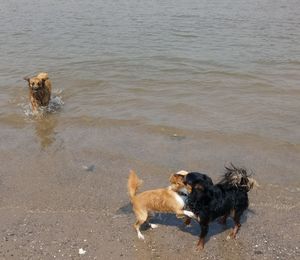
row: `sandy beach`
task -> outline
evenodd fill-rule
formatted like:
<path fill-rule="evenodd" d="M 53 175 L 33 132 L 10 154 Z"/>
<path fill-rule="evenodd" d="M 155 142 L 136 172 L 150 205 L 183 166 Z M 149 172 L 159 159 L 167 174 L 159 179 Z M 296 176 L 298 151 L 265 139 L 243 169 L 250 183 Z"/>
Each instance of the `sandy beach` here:
<path fill-rule="evenodd" d="M 261 188 L 250 192 L 250 208 L 243 218 L 243 224 L 237 240 L 227 242 L 226 237 L 233 224 L 230 220 L 225 228 L 215 222 L 211 223 L 208 239 L 205 249 L 201 253 L 195 251 L 195 245 L 199 231 L 198 225 L 194 222 L 191 227 L 184 227 L 181 220 L 170 214 L 156 215 L 152 220 L 160 225 L 157 229 L 144 231 L 145 241 L 139 241 L 132 226 L 134 218 L 126 191 L 126 183 L 129 169 L 134 168 L 145 182 L 141 190 L 167 186 L 169 174 L 181 168 L 170 167 L 172 160 L 181 162 L 179 167 L 189 170 L 199 170 L 210 174 L 215 181 L 223 171 L 223 163 L 229 152 L 233 160 L 246 163 L 250 158 L 249 146 L 236 149 L 235 143 L 231 141 L 231 147 L 225 141 L 224 145 L 216 145 L 216 141 L 198 137 L 181 133 L 182 138 L 174 138 L 173 132 L 166 129 L 142 135 L 143 127 L 133 127 L 127 122 L 117 127 L 106 125 L 103 121 L 103 126 L 96 129 L 87 128 L 75 130 L 57 127 L 54 142 L 47 147 L 40 146 L 44 141 L 37 135 L 33 134 L 34 128 L 28 127 L 16 130 L 14 138 L 9 138 L 14 130 L 2 128 L 1 143 L 1 219 L 1 259 L 165 259 L 260 259 L 297 259 L 299 255 L 299 178 L 294 181 L 285 181 L 283 186 L 281 180 L 271 181 L 274 174 L 279 175 L 288 171 L 288 165 L 280 169 L 275 165 L 277 155 L 269 151 L 267 147 L 257 151 L 271 160 L 267 165 L 262 163 L 263 159 L 256 155 L 257 161 L 249 166 L 254 169 Z M 107 143 L 115 143 L 114 153 L 107 147 Z M 81 247 L 86 253 L 80 256 L 78 252 Z M 160 151 L 152 149 L 160 144 Z M 290 156 L 290 166 L 294 162 Z M 76 143 L 77 138 L 81 140 L 80 144 Z M 201 154 L 197 154 L 198 148 Z"/>

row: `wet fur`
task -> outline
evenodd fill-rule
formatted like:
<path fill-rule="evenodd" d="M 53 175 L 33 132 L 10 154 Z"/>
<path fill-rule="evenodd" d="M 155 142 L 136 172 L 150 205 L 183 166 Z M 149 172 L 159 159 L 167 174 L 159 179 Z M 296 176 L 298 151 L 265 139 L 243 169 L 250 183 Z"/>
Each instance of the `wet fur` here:
<path fill-rule="evenodd" d="M 209 226 L 209 222 L 221 217 L 219 222 L 225 224 L 228 216 L 232 214 L 235 225 L 227 238 L 235 238 L 238 231 L 241 225 L 240 223 L 240 219 L 244 211 L 248 208 L 249 202 L 247 193 L 258 183 L 253 178 L 252 179 L 244 168 L 237 168 L 232 163 L 229 167 L 225 167 L 226 171 L 221 181 L 217 184 L 213 185 L 211 180 L 207 175 L 199 173 L 190 173 L 186 175 L 184 181 L 186 185 L 191 187 L 191 193 L 189 194 L 187 203 L 189 208 L 198 218 L 199 223 L 201 227 L 201 232 L 197 246 L 201 251 L 204 247 L 205 238 L 208 232 Z"/>
<path fill-rule="evenodd" d="M 128 191 L 131 202 L 133 206 L 133 210 L 135 214 L 136 218 L 134 226 L 140 239 L 144 239 L 144 237 L 140 231 L 140 226 L 147 221 L 150 212 L 174 213 L 180 216 L 184 216 L 191 217 L 193 216 L 192 212 L 184 210 L 185 203 L 181 198 L 177 192 L 185 188 L 183 181 L 184 175 L 178 174 L 174 174 L 170 177 L 170 181 L 171 185 L 169 187 L 160 189 L 150 190 L 137 194 L 136 193 L 142 182 L 137 176 L 134 171 L 130 171 L 128 182 Z M 151 228 L 155 225 L 150 224 Z"/>
<path fill-rule="evenodd" d="M 40 73 L 35 77 L 30 78 L 28 77 L 23 78 L 28 82 L 29 90 L 29 96 L 33 112 L 38 112 L 39 107 L 44 107 L 48 106 L 51 96 L 51 82 L 49 79 L 48 74 L 43 72 L 44 73 Z"/>

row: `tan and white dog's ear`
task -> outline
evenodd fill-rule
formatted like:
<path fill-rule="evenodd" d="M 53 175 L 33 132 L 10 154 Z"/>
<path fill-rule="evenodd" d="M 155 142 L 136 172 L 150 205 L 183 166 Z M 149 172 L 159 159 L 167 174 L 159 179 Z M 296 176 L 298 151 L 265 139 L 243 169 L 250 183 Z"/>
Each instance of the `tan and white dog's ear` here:
<path fill-rule="evenodd" d="M 169 179 L 170 183 L 176 183 L 178 178 L 181 177 L 181 178 L 188 174 L 188 172 L 183 170 L 179 171 L 171 175 Z"/>
<path fill-rule="evenodd" d="M 169 182 L 172 184 L 176 184 L 181 177 L 182 180 L 183 176 L 175 174 L 172 174 L 169 179 Z"/>
<path fill-rule="evenodd" d="M 173 173 L 169 178 L 169 181 L 171 184 L 175 182 L 175 178 Z"/>
<path fill-rule="evenodd" d="M 187 171 L 183 170 L 179 171 L 175 174 L 178 175 L 185 176 L 189 173 Z"/>

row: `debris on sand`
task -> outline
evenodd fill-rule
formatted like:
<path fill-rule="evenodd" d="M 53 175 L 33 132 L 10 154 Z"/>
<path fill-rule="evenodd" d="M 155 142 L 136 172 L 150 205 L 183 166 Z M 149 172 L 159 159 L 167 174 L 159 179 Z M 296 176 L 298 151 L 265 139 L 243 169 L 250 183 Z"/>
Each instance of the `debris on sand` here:
<path fill-rule="evenodd" d="M 87 251 L 82 249 L 84 248 L 80 248 L 79 251 L 79 255 L 84 255 L 86 252 Z"/>
<path fill-rule="evenodd" d="M 175 133 L 171 135 L 171 139 L 179 141 L 186 139 L 186 136 L 182 135 L 179 135 Z"/>
<path fill-rule="evenodd" d="M 95 170 L 95 165 L 88 165 L 90 166 L 86 165 L 83 165 L 82 168 L 87 171 L 91 172 Z"/>

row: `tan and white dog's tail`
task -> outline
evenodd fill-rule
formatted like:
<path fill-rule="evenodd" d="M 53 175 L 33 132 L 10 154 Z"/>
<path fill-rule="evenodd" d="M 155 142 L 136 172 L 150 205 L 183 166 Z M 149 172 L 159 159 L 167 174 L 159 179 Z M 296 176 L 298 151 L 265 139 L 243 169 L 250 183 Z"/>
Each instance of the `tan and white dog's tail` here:
<path fill-rule="evenodd" d="M 131 201 L 132 201 L 135 196 L 138 189 L 141 185 L 142 184 L 142 180 L 139 179 L 136 174 L 133 170 L 130 170 L 130 172 L 128 180 L 128 184 L 127 184 L 129 196 Z"/>

